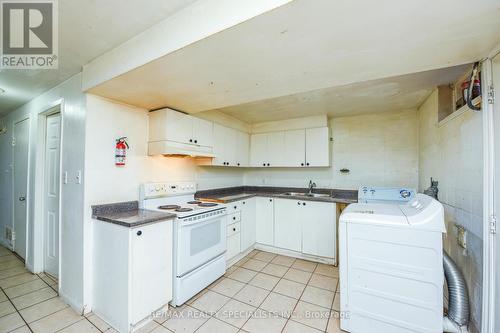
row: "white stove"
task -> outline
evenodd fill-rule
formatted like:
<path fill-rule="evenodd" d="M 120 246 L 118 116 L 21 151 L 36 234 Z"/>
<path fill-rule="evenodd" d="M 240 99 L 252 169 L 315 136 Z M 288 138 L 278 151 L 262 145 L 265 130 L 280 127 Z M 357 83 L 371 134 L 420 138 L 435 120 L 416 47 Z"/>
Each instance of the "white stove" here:
<path fill-rule="evenodd" d="M 173 249 L 174 255 L 173 298 L 172 305 L 177 306 L 181 305 L 225 273 L 226 265 L 224 255 L 226 251 L 226 209 L 225 205 L 215 203 L 198 201 L 193 198 L 196 191 L 196 184 L 192 182 L 163 182 L 161 183 L 146 183 L 141 186 L 140 195 L 140 206 L 145 209 L 163 211 L 167 211 L 177 215 L 174 225 L 174 240 Z"/>

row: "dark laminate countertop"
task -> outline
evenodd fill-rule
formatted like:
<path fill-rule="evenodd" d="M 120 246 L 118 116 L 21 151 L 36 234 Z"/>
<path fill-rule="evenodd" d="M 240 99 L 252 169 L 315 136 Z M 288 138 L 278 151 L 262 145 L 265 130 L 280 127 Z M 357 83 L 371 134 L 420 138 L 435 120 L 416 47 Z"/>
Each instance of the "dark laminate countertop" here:
<path fill-rule="evenodd" d="M 127 227 L 135 227 L 156 222 L 168 220 L 176 218 L 176 215 L 171 213 L 151 210 L 139 209 L 137 201 L 128 201 L 130 202 L 112 203 L 113 204 L 96 205 L 92 206 L 92 217 L 98 220 L 115 224 Z"/>
<path fill-rule="evenodd" d="M 329 194 L 331 196 L 325 197 L 318 197 L 296 196 L 286 195 L 283 193 L 292 192 L 308 192 L 308 188 L 277 187 L 259 186 L 241 186 L 235 187 L 223 188 L 199 191 L 195 195 L 196 198 L 202 200 L 213 201 L 223 203 L 228 203 L 256 196 L 260 196 L 281 198 L 308 201 L 343 203 L 347 204 L 357 202 L 357 190 L 320 189 L 314 189 L 313 193 Z"/>

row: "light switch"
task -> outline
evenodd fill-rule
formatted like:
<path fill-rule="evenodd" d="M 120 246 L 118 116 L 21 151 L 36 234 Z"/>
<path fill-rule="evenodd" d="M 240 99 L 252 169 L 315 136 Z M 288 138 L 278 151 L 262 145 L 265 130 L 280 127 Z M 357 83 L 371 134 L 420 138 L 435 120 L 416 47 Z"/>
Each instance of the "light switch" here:
<path fill-rule="evenodd" d="M 76 174 L 76 184 L 81 184 L 81 170 L 78 170 Z"/>
<path fill-rule="evenodd" d="M 67 184 L 68 182 L 68 173 L 69 172 L 65 171 L 63 173 L 63 184 Z"/>

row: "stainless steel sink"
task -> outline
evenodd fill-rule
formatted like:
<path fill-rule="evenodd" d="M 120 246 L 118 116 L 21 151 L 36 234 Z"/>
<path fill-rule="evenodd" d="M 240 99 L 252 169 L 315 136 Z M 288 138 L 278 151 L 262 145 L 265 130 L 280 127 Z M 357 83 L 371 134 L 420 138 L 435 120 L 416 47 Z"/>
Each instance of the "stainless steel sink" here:
<path fill-rule="evenodd" d="M 312 197 L 317 198 L 326 197 L 330 197 L 330 195 L 329 194 L 319 193 L 314 193 L 296 192 L 288 192 L 286 193 L 283 194 L 289 196 L 293 196 Z"/>
<path fill-rule="evenodd" d="M 307 196 L 308 194 L 309 193 L 299 192 L 286 192 L 288 193 L 284 193 L 284 195 L 291 196 Z"/>

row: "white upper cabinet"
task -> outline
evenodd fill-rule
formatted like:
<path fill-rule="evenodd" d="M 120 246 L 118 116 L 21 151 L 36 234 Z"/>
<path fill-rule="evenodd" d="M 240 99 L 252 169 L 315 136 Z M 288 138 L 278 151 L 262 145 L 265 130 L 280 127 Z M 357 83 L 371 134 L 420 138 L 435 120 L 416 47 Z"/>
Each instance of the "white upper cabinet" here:
<path fill-rule="evenodd" d="M 250 165 L 255 167 L 266 166 L 267 161 L 267 133 L 263 133 L 261 134 L 255 134 L 251 135 L 250 142 Z"/>
<path fill-rule="evenodd" d="M 280 167 L 285 165 L 284 155 L 285 145 L 285 133 L 282 131 L 278 132 L 267 133 L 267 154 L 266 152 L 267 159 L 266 166 L 276 167 Z"/>
<path fill-rule="evenodd" d="M 213 123 L 209 121 L 199 118 L 193 117 L 193 128 L 192 139 L 195 144 L 202 146 L 209 147 L 213 147 L 213 140 L 214 142 L 213 133 Z"/>
<path fill-rule="evenodd" d="M 213 152 L 216 157 L 209 161 L 200 161 L 199 164 L 219 166 L 228 166 L 239 167 L 248 166 L 249 142 L 249 135 L 246 133 L 214 123 L 213 126 Z"/>
<path fill-rule="evenodd" d="M 249 135 L 250 134 L 239 131 L 235 131 L 237 132 L 237 137 L 236 160 L 236 166 L 248 166 L 249 164 L 249 160 L 250 140 Z"/>
<path fill-rule="evenodd" d="M 305 130 L 305 136 L 306 166 L 326 167 L 330 165 L 329 142 L 329 131 L 328 127 L 321 127 L 317 128 L 310 128 Z"/>
<path fill-rule="evenodd" d="M 285 131 L 284 136 L 285 144 L 285 148 L 283 154 L 283 159 L 286 167 L 301 167 L 305 166 L 305 158 L 306 154 L 305 147 L 305 131 L 306 130 L 302 129 L 297 130 Z"/>

